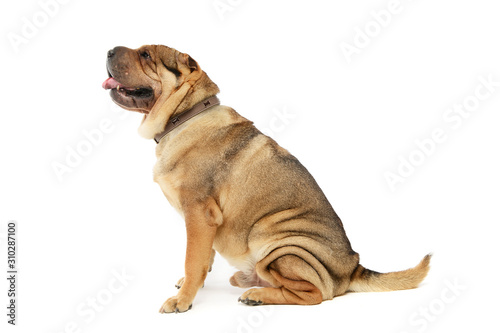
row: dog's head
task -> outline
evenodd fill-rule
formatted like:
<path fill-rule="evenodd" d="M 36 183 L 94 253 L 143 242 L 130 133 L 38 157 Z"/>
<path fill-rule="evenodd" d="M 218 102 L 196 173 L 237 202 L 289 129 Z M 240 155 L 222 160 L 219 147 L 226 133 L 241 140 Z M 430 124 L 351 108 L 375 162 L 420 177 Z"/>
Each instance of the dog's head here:
<path fill-rule="evenodd" d="M 161 132 L 167 122 L 173 115 L 183 112 L 199 102 L 218 93 L 219 89 L 208 77 L 193 58 L 172 48 L 160 45 L 148 45 L 135 49 L 131 49 L 124 47 L 115 47 L 107 53 L 107 65 L 108 77 L 102 85 L 104 89 L 109 89 L 111 97 L 115 103 L 127 110 L 140 112 L 145 115 L 138 133 L 147 138 L 153 138 L 155 134 Z"/>

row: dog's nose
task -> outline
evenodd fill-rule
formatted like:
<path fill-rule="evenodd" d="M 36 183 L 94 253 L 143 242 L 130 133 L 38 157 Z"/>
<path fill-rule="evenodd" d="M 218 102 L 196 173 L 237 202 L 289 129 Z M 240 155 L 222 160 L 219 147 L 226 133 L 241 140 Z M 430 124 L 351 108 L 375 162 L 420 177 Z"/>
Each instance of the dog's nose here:
<path fill-rule="evenodd" d="M 112 60 L 114 58 L 119 58 L 131 51 L 132 51 L 131 49 L 121 46 L 117 46 L 107 52 L 107 56 L 108 60 Z"/>

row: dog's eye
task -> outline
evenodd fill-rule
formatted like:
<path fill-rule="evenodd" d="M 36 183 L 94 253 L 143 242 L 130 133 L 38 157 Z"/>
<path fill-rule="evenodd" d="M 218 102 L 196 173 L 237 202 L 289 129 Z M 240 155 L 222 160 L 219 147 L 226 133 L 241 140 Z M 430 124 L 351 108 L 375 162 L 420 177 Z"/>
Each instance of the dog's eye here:
<path fill-rule="evenodd" d="M 140 56 L 146 59 L 151 59 L 151 58 L 150 54 L 146 51 L 144 51 L 140 53 Z"/>

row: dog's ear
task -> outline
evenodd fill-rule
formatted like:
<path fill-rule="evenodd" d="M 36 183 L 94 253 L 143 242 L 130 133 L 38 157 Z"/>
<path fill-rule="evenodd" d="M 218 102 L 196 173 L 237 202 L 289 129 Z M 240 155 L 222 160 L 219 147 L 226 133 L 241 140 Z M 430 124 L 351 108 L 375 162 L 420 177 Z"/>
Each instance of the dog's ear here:
<path fill-rule="evenodd" d="M 187 54 L 183 53 L 179 53 L 177 56 L 177 60 L 180 65 L 187 67 L 190 71 L 191 72 L 197 71 L 199 70 L 199 66 L 197 62 L 190 56 Z"/>

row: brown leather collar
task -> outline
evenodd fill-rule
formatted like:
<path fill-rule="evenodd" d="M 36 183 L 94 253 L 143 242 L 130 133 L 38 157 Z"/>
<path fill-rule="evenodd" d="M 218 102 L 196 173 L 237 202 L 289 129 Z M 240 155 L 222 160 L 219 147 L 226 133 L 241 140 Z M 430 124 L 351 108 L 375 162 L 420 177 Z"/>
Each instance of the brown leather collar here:
<path fill-rule="evenodd" d="M 166 125 L 165 129 L 154 137 L 155 142 L 158 144 L 163 137 L 168 133 L 183 123 L 202 112 L 212 107 L 220 104 L 220 100 L 215 96 L 213 96 L 195 105 L 189 110 L 185 111 L 169 120 Z"/>

